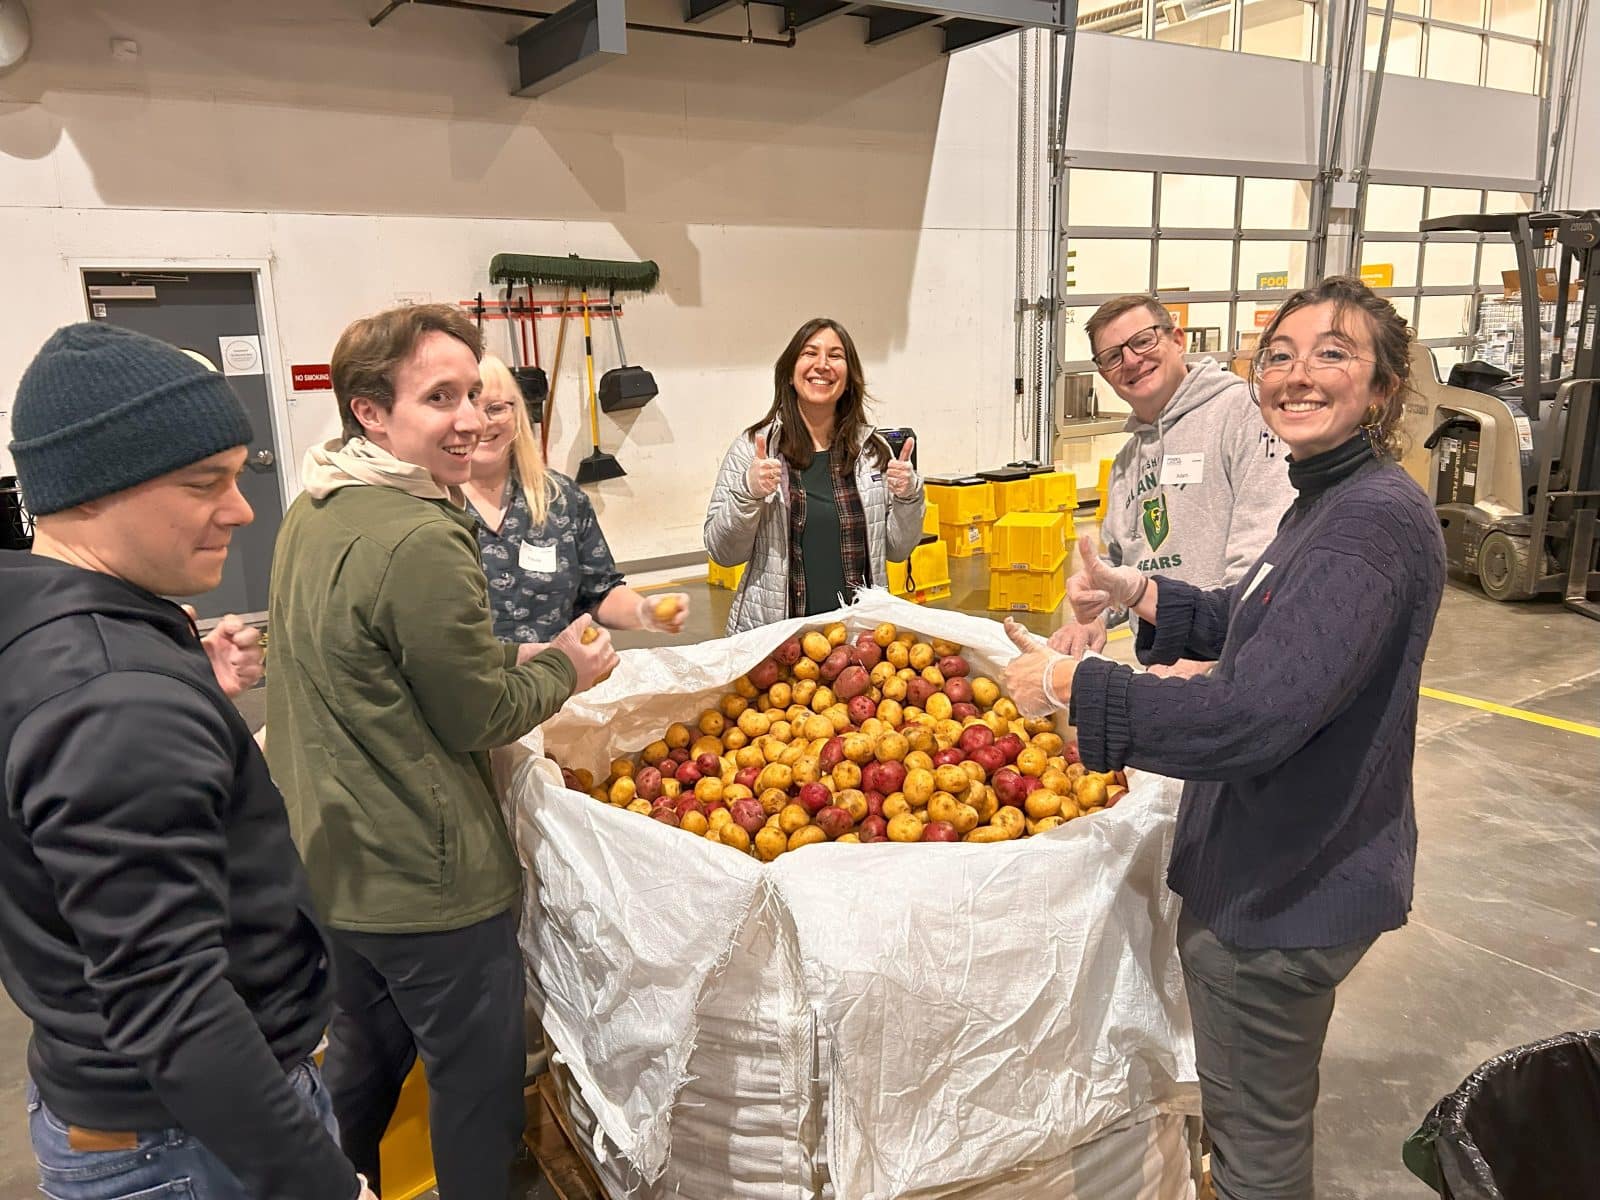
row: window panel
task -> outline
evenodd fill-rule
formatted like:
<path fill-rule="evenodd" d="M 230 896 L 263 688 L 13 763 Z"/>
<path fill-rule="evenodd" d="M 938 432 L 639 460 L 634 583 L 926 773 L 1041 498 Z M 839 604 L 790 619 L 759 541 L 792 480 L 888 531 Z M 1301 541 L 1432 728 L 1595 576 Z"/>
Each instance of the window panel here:
<path fill-rule="evenodd" d="M 1208 241 L 1175 239 L 1160 242 L 1158 265 L 1158 290 L 1221 291 L 1231 290 L 1232 264 L 1232 242 L 1225 240 Z"/>
<path fill-rule="evenodd" d="M 1185 326 L 1188 352 L 1223 356 L 1231 343 L 1228 328 L 1229 318 L 1233 305 L 1226 303 L 1189 304 Z M 1168 303 L 1183 302 L 1175 297 L 1167 297 Z"/>
<path fill-rule="evenodd" d="M 1425 73 L 1427 78 L 1440 81 L 1477 85 L 1480 79 L 1480 64 L 1483 38 L 1478 35 L 1435 27 L 1429 29 L 1427 43 L 1427 63 Z"/>
<path fill-rule="evenodd" d="M 1482 246 L 1478 282 L 1497 295 L 1501 292 L 1503 283 L 1503 272 L 1517 270 L 1515 247 L 1508 243 L 1487 242 Z"/>
<path fill-rule="evenodd" d="M 1490 0 L 1490 28 L 1497 32 L 1538 39 L 1542 35 L 1543 14 L 1541 0 Z"/>
<path fill-rule="evenodd" d="M 1417 336 L 1422 339 L 1444 338 L 1464 336 L 1468 331 L 1471 311 L 1474 305 L 1474 298 L 1467 295 L 1455 296 L 1425 296 L 1420 299 L 1417 321 Z"/>
<path fill-rule="evenodd" d="M 1366 231 L 1417 232 L 1423 216 L 1424 189 L 1420 187 L 1374 184 L 1368 187 L 1364 227 Z"/>
<path fill-rule="evenodd" d="M 1392 24 L 1385 69 L 1388 74 L 1418 76 L 1421 72 L 1422 24 L 1415 22 L 1397 19 Z M 1382 23 L 1381 12 L 1375 16 L 1369 12 L 1366 24 L 1366 41 L 1364 67 L 1369 71 L 1375 71 Z"/>
<path fill-rule="evenodd" d="M 1233 229 L 1235 220 L 1236 177 L 1175 174 L 1163 174 L 1161 186 L 1160 223 L 1163 227 Z"/>
<path fill-rule="evenodd" d="M 1537 89 L 1538 55 L 1534 46 L 1491 37 L 1488 41 L 1488 58 L 1485 81 L 1488 87 L 1523 93 L 1532 93 Z"/>
<path fill-rule="evenodd" d="M 1157 5 L 1155 12 L 1155 40 L 1218 49 L 1232 49 L 1232 21 L 1231 0 L 1185 0 L 1177 4 Z"/>
<path fill-rule="evenodd" d="M 1423 285 L 1431 287 L 1461 285 L 1470 285 L 1475 279 L 1477 243 L 1430 242 L 1425 246 L 1422 258 Z"/>
<path fill-rule="evenodd" d="M 1311 186 L 1308 181 L 1287 179 L 1247 178 L 1244 182 L 1242 221 L 1245 229 L 1305 229 L 1309 227 Z"/>
<path fill-rule="evenodd" d="M 1484 23 L 1484 0 L 1431 0 L 1430 14 L 1433 19 L 1459 24 L 1482 27 Z"/>
<path fill-rule="evenodd" d="M 1442 380 L 1447 379 L 1451 368 L 1464 360 L 1465 351 L 1463 347 L 1457 346 L 1430 347 L 1437 372 Z"/>
<path fill-rule="evenodd" d="M 1387 286 L 1398 287 L 1413 287 L 1417 285 L 1418 243 L 1391 243 L 1367 241 L 1362 243 L 1362 259 L 1361 266 L 1365 268 L 1383 265 L 1392 266 L 1392 282 Z"/>
<path fill-rule="evenodd" d="M 1436 187 L 1429 190 L 1427 215 L 1431 218 L 1436 217 L 1480 213 L 1482 204 L 1482 193 L 1475 189 L 1443 188 Z"/>
<path fill-rule="evenodd" d="M 1096 309 L 1090 305 L 1064 308 L 1064 317 L 1061 327 L 1061 355 L 1064 361 L 1087 361 L 1091 357 L 1085 328 L 1088 321 Z"/>
<path fill-rule="evenodd" d="M 1314 43 L 1315 5 L 1301 0 L 1245 0 L 1241 12 L 1241 49 L 1247 53 L 1301 61 L 1315 61 L 1317 52 Z"/>
<path fill-rule="evenodd" d="M 1532 211 L 1533 195 L 1528 193 L 1491 191 L 1487 193 L 1485 212 L 1493 213 L 1511 213 Z"/>
<path fill-rule="evenodd" d="M 1067 221 L 1068 226 L 1100 226 L 1149 227 L 1153 218 L 1153 174 L 1149 172 L 1073 168 L 1069 175 Z"/>
<path fill-rule="evenodd" d="M 1149 291 L 1151 241 L 1141 239 L 1097 239 L 1068 237 L 1065 248 L 1076 253 L 1068 261 L 1072 279 L 1069 292 L 1088 293 L 1120 293 Z"/>
<path fill-rule="evenodd" d="M 1246 240 L 1240 243 L 1238 288 L 1242 291 L 1276 288 L 1297 289 L 1305 285 L 1307 242 L 1262 241 Z"/>

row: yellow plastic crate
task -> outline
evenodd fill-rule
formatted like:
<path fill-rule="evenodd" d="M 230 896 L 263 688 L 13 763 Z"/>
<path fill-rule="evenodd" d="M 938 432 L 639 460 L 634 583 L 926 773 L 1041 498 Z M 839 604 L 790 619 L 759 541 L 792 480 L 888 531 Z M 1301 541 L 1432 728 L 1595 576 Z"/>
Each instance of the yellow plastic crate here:
<path fill-rule="evenodd" d="M 1036 490 L 1033 477 L 1019 479 L 989 482 L 994 494 L 994 509 L 997 517 L 1002 517 L 1013 512 L 1031 511 L 1035 505 Z"/>
<path fill-rule="evenodd" d="M 1095 515 L 1096 521 L 1104 521 L 1107 509 L 1110 480 L 1115 459 L 1100 459 L 1097 489 L 1099 494 L 1099 500 Z"/>
<path fill-rule="evenodd" d="M 923 525 L 923 534 L 939 535 L 939 507 L 937 503 L 931 500 L 926 500 Z"/>
<path fill-rule="evenodd" d="M 428 1112 L 428 1094 L 424 1070 L 419 1059 L 403 1084 L 393 1115 L 380 1144 L 380 1157 L 384 1195 L 399 1200 L 413 1200 L 432 1191 L 436 1182 L 432 1157 Z"/>
<path fill-rule="evenodd" d="M 950 597 L 951 589 L 947 550 L 943 542 L 932 542 L 915 547 L 909 562 L 888 562 L 889 590 L 895 595 L 919 604 Z M 910 589 L 910 583 L 915 583 L 915 590 Z"/>
<path fill-rule="evenodd" d="M 730 567 L 726 567 L 708 559 L 707 584 L 711 587 L 724 588 L 728 590 L 736 590 L 739 585 L 746 564 L 740 564 Z"/>
<path fill-rule="evenodd" d="M 1077 484 L 1075 472 L 1067 471 L 1051 471 L 1034 476 L 1035 496 L 1032 511 L 1046 513 L 1058 511 L 1072 512 L 1077 506 Z"/>
<path fill-rule="evenodd" d="M 1049 571 L 1060 569 L 1068 553 L 1074 525 L 1066 512 L 1045 513 L 1013 512 L 999 519 L 992 528 L 990 551 L 991 569 L 1008 570 Z"/>
<path fill-rule="evenodd" d="M 929 500 L 938 505 L 938 517 L 941 525 L 967 525 L 981 521 L 992 521 L 996 516 L 993 488 L 987 480 L 975 483 L 953 485 L 928 483 L 925 489 Z"/>
<path fill-rule="evenodd" d="M 986 520 L 960 524 L 940 523 L 940 538 L 947 547 L 949 557 L 970 557 L 988 552 L 993 521 Z"/>
<path fill-rule="evenodd" d="M 1066 572 L 1060 568 L 1050 571 L 992 570 L 990 576 L 989 610 L 1024 611 L 1047 613 L 1057 611 L 1066 595 Z"/>

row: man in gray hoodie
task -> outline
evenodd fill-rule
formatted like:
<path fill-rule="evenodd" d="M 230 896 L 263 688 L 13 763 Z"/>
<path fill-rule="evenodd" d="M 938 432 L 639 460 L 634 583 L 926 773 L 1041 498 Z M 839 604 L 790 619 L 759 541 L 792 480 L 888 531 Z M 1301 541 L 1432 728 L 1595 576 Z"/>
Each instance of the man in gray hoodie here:
<path fill-rule="evenodd" d="M 1243 575 L 1270 541 L 1295 494 L 1287 479 L 1285 450 L 1266 427 L 1244 381 L 1208 359 L 1193 367 L 1184 362 L 1185 335 L 1156 298 L 1132 293 L 1104 303 L 1085 327 L 1098 371 L 1133 412 L 1124 428 L 1132 435 L 1113 463 L 1101 536 L 1113 565 L 1132 564 L 1145 574 L 1163 574 L 1205 588 L 1229 585 Z M 1104 618 L 1088 626 L 1071 620 L 1049 639 L 1053 649 L 1075 655 L 1105 646 L 1107 630 Z M 1182 674 L 1205 668 L 1184 663 Z"/>

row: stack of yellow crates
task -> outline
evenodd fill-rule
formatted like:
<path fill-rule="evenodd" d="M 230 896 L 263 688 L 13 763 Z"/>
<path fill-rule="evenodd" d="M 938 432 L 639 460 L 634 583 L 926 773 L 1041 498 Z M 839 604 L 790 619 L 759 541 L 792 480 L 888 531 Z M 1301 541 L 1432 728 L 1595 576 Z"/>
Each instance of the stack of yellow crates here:
<path fill-rule="evenodd" d="M 725 567 L 708 558 L 707 582 L 710 587 L 737 590 L 746 564 L 740 564 L 730 567 Z"/>
<path fill-rule="evenodd" d="M 946 545 L 948 557 L 969 557 L 988 552 L 990 531 L 996 515 L 993 485 L 972 476 L 927 482 L 926 487 L 927 499 L 938 506 L 939 536 Z"/>
<path fill-rule="evenodd" d="M 1069 512 L 1038 513 L 1010 512 L 994 524 L 990 564 L 990 585 L 989 606 L 990 610 L 1054 612 L 1064 599 L 1068 556 L 1074 536 L 1074 523 Z"/>

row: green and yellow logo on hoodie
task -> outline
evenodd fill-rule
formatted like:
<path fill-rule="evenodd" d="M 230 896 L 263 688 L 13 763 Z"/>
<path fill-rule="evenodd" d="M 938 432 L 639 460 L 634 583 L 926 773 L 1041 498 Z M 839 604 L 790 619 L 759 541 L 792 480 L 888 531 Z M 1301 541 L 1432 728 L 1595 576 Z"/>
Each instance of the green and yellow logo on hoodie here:
<path fill-rule="evenodd" d="M 1159 548 L 1170 533 L 1170 525 L 1164 493 L 1141 501 L 1142 525 L 1144 535 L 1147 545 L 1152 551 Z"/>

